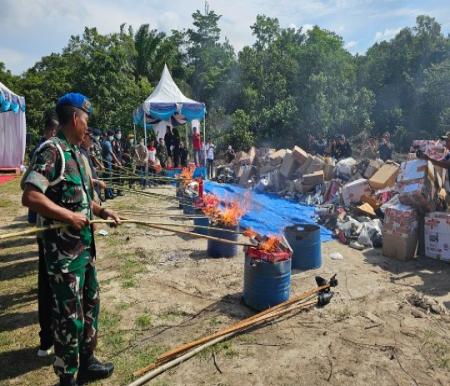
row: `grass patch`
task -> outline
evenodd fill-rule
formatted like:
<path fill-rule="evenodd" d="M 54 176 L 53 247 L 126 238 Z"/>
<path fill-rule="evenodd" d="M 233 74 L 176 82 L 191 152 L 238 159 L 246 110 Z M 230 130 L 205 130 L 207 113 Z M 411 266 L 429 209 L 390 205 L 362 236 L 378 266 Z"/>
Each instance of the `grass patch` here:
<path fill-rule="evenodd" d="M 100 313 L 100 324 L 101 328 L 105 331 L 113 331 L 118 329 L 120 320 L 121 320 L 121 316 L 106 310 L 102 310 Z"/>
<path fill-rule="evenodd" d="M 174 321 L 177 319 L 186 315 L 186 313 L 178 309 L 178 308 L 174 306 L 169 308 L 165 311 L 165 312 L 158 315 L 159 319 L 163 321 Z"/>
<path fill-rule="evenodd" d="M 152 324 L 152 319 L 150 315 L 146 314 L 141 314 L 143 315 L 138 316 L 135 321 L 136 326 L 142 329 L 144 329 L 150 327 Z"/>
<path fill-rule="evenodd" d="M 150 346 L 140 349 L 134 353 L 128 353 L 125 355 L 121 355 L 115 359 L 116 374 L 120 377 L 121 384 L 127 384 L 134 379 L 132 373 L 136 370 L 155 362 L 156 358 L 161 354 L 166 351 L 166 348 L 159 346 Z"/>
<path fill-rule="evenodd" d="M 0 207 L 5 208 L 10 208 L 14 206 L 16 206 L 16 202 L 7 198 L 2 198 L 0 201 Z"/>
<path fill-rule="evenodd" d="M 132 305 L 132 303 L 127 303 L 123 302 L 117 305 L 117 309 L 120 311 L 125 311 L 129 309 Z"/>
<path fill-rule="evenodd" d="M 221 324 L 223 323 L 216 317 L 213 317 L 209 322 L 212 327 L 216 327 Z"/>
<path fill-rule="evenodd" d="M 206 360 L 210 358 L 213 352 L 215 352 L 216 356 L 220 354 L 229 359 L 237 356 L 238 354 L 237 350 L 233 347 L 233 342 L 230 340 L 226 340 L 228 341 L 221 342 L 202 351 L 198 354 L 201 359 Z"/>
<path fill-rule="evenodd" d="M 0 333 L 0 351 L 4 351 L 5 348 L 11 346 L 14 342 L 10 335 L 5 332 L 1 332 L 3 333 Z"/>
<path fill-rule="evenodd" d="M 131 288 L 136 286 L 137 282 L 136 275 L 142 272 L 144 268 L 143 264 L 130 257 L 126 257 L 121 263 L 119 268 L 120 274 L 122 281 L 122 288 Z"/>

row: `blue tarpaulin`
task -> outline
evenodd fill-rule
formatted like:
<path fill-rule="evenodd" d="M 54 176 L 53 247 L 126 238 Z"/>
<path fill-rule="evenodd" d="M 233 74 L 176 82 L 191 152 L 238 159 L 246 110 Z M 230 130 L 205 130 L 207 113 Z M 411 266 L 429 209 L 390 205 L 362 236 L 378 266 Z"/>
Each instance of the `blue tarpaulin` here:
<path fill-rule="evenodd" d="M 241 220 L 240 225 L 244 227 L 251 227 L 256 231 L 265 234 L 283 234 L 284 227 L 298 223 L 315 223 L 313 218 L 314 214 L 314 207 L 302 205 L 293 201 L 287 200 L 275 194 L 265 193 L 257 193 L 234 185 L 226 184 L 220 184 L 209 181 L 205 181 L 205 192 L 212 193 L 225 200 L 236 200 L 244 202 L 246 193 L 250 195 L 249 200 L 250 207 L 249 210 Z M 330 241 L 332 237 L 331 232 L 327 229 L 321 226 L 321 242 Z"/>

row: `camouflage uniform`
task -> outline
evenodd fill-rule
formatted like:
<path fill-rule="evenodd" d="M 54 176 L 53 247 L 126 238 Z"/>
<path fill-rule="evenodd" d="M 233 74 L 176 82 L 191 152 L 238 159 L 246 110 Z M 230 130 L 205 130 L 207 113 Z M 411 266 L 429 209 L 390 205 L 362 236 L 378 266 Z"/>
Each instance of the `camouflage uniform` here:
<path fill-rule="evenodd" d="M 91 157 L 96 159 L 100 162 L 102 162 L 102 150 L 101 145 L 97 140 L 93 139 L 92 141 L 92 145 L 90 149 L 90 151 Z"/>
<path fill-rule="evenodd" d="M 48 230 L 43 233 L 43 242 L 46 264 L 54 299 L 53 325 L 55 342 L 55 355 L 54 368 L 57 375 L 73 374 L 77 371 L 79 354 L 88 355 L 94 351 L 97 340 L 97 329 L 99 309 L 99 290 L 95 265 L 95 247 L 92 229 L 89 225 L 78 231 L 70 227 L 53 230 Z M 63 133 L 60 132 L 38 151 L 34 161 L 22 182 L 22 186 L 29 183 L 46 195 L 50 200 L 67 209 L 85 214 L 88 219 L 92 219 L 91 203 L 93 194 L 78 147 L 68 143 Z M 43 218 L 43 225 L 54 224 L 54 220 Z M 63 153 L 65 162 L 64 171 L 60 152 L 57 143 Z"/>

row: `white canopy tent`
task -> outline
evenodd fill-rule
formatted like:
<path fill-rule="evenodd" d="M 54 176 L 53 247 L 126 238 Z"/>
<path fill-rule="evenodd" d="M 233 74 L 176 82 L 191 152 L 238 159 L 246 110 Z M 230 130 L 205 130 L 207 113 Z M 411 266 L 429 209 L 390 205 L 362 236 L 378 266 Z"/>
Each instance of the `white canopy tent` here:
<path fill-rule="evenodd" d="M 25 101 L 24 97 L 17 95 L 2 83 L 0 81 L 0 168 L 19 168 L 23 163 L 26 144 L 26 129 L 25 106 Z"/>
<path fill-rule="evenodd" d="M 206 110 L 204 103 L 198 102 L 186 97 L 181 91 L 174 81 L 167 66 L 165 64 L 159 83 L 151 94 L 133 114 L 134 121 L 134 125 L 142 123 L 144 127 L 144 132 L 145 144 L 147 144 L 147 115 L 164 123 L 159 123 L 157 130 L 158 136 L 164 136 L 165 132 L 165 127 L 170 124 L 171 117 L 177 114 L 183 115 L 186 120 L 191 122 L 194 120 L 204 120 Z M 203 126 L 203 138 L 205 138 L 205 123 Z"/>

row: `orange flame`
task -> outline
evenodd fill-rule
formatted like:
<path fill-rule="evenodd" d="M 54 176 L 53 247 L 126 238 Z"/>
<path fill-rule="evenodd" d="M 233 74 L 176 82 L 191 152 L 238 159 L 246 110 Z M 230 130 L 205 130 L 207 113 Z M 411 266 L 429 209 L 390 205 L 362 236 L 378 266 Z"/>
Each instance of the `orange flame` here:
<path fill-rule="evenodd" d="M 279 248 L 281 242 L 281 238 L 276 236 L 268 236 L 266 240 L 260 243 L 259 248 L 259 249 L 269 253 L 272 252 L 276 252 Z"/>
<path fill-rule="evenodd" d="M 236 226 L 238 223 L 240 218 L 244 215 L 246 211 L 240 206 L 238 201 L 233 201 L 229 203 L 226 203 L 224 208 L 219 207 L 220 201 L 217 196 L 211 194 L 207 194 L 203 196 L 202 201 L 200 205 L 204 214 L 210 218 L 213 223 L 219 224 L 225 226 Z"/>
<path fill-rule="evenodd" d="M 187 167 L 182 168 L 182 170 L 180 176 L 182 180 L 183 187 L 186 188 L 192 180 L 195 169 L 195 166 L 190 165 Z"/>
<path fill-rule="evenodd" d="M 243 234 L 244 236 L 252 238 L 258 235 L 257 232 L 255 232 L 252 228 L 248 228 L 244 230 Z"/>
<path fill-rule="evenodd" d="M 240 218 L 245 214 L 245 210 L 238 205 L 240 204 L 236 201 L 234 201 L 225 207 L 223 211 L 221 211 L 219 220 L 217 221 L 226 226 L 235 226 L 237 225 Z"/>

